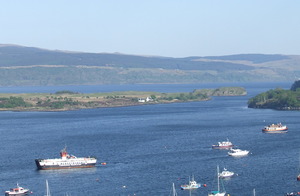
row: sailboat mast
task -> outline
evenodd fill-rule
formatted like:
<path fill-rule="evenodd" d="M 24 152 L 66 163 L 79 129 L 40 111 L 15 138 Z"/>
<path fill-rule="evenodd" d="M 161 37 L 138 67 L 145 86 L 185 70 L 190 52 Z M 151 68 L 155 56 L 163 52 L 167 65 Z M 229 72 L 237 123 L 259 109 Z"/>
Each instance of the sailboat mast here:
<path fill-rule="evenodd" d="M 172 185 L 172 196 L 177 196 L 177 194 L 174 183 Z"/>
<path fill-rule="evenodd" d="M 299 163 L 298 170 L 297 181 L 300 181 L 300 151 L 299 153 Z"/>
<path fill-rule="evenodd" d="M 218 187 L 218 192 L 220 192 L 219 178 L 219 166 L 217 166 L 217 173 Z"/>
<path fill-rule="evenodd" d="M 48 180 L 46 180 L 46 196 L 51 196 L 48 183 Z"/>
<path fill-rule="evenodd" d="M 299 162 L 298 171 L 300 168 L 300 151 L 299 154 Z"/>

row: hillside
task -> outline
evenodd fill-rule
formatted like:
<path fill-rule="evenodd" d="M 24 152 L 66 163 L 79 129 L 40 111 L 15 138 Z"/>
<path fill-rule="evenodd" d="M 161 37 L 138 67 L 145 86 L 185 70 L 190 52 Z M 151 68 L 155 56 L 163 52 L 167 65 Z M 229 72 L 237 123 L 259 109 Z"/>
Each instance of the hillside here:
<path fill-rule="evenodd" d="M 118 84 L 151 83 L 191 83 L 220 82 L 283 81 L 287 81 L 294 80 L 295 76 L 300 75 L 300 56 L 276 55 L 252 54 L 244 54 L 224 56 L 196 57 L 177 58 L 129 55 L 119 54 L 94 53 L 55 51 L 37 48 L 12 45 L 0 45 L 0 86 L 37 85 L 67 85 L 90 84 Z"/>

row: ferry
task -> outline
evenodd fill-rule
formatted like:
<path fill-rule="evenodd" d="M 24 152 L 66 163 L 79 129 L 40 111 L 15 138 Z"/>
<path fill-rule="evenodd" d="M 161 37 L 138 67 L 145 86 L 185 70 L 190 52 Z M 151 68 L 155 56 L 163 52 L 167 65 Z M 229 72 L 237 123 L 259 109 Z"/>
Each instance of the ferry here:
<path fill-rule="evenodd" d="M 60 151 L 60 154 L 61 158 L 49 159 L 35 159 L 35 162 L 39 170 L 58 169 L 80 168 L 88 168 L 93 167 L 96 165 L 97 159 L 94 157 L 81 157 L 79 158 L 73 155 L 69 155 L 67 152 L 66 147 Z"/>
<path fill-rule="evenodd" d="M 280 124 L 282 123 L 279 123 L 275 124 L 271 124 L 267 126 L 266 126 L 261 130 L 265 133 L 286 133 L 288 129 L 289 128 L 285 125 Z"/>
<path fill-rule="evenodd" d="M 235 145 L 231 144 L 233 143 L 231 142 L 227 139 L 227 141 L 218 142 L 218 144 L 216 145 L 212 145 L 212 148 L 215 149 L 226 149 L 231 148 Z"/>

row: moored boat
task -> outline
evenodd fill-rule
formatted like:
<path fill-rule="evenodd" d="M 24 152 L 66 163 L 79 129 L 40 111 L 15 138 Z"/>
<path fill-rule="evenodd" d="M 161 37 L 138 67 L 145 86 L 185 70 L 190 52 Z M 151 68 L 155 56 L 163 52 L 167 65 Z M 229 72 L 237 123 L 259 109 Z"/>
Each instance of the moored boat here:
<path fill-rule="evenodd" d="M 79 158 L 73 155 L 69 155 L 66 150 L 66 146 L 60 153 L 61 158 L 49 159 L 36 159 L 35 161 L 38 169 L 42 170 L 53 169 L 60 169 L 79 168 L 88 168 L 93 167 L 96 165 L 97 159 L 94 157 L 79 157 Z"/>
<path fill-rule="evenodd" d="M 233 176 L 234 176 L 235 173 L 227 170 L 225 167 L 224 169 L 219 175 L 220 178 L 229 178 Z"/>
<path fill-rule="evenodd" d="M 285 194 L 284 196 L 291 196 L 300 195 L 300 192 L 295 192 L 297 191 L 293 192 L 290 192 Z"/>
<path fill-rule="evenodd" d="M 271 124 L 267 126 L 265 126 L 262 130 L 262 132 L 267 133 L 287 133 L 288 127 L 285 125 L 280 124 L 282 123 L 279 123 L 275 124 Z"/>
<path fill-rule="evenodd" d="M 16 188 L 12 188 L 8 191 L 5 191 L 5 196 L 20 196 L 27 195 L 32 192 L 28 189 L 26 189 L 18 185 L 18 184 L 17 182 L 17 186 Z"/>
<path fill-rule="evenodd" d="M 244 156 L 249 154 L 249 151 L 248 150 L 234 149 L 232 147 L 228 153 L 229 156 Z"/>
<path fill-rule="evenodd" d="M 218 144 L 216 145 L 212 145 L 212 148 L 217 149 L 226 149 L 231 148 L 235 145 L 231 144 L 233 143 L 231 142 L 227 139 L 227 141 L 218 142 Z"/>
<path fill-rule="evenodd" d="M 201 187 L 201 184 L 196 182 L 194 179 L 194 177 L 191 178 L 193 179 L 189 180 L 189 184 L 181 185 L 181 189 L 184 190 L 197 189 Z"/>

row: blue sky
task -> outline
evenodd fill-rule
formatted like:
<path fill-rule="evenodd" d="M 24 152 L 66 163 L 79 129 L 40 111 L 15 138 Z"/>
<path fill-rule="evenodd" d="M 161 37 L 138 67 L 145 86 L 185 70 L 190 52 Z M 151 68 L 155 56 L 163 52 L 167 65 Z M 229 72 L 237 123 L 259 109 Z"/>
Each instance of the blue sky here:
<path fill-rule="evenodd" d="M 294 0 L 104 0 L 44 0 L 0 0 L 0 30 L 0 44 L 15 44 L 25 46 L 36 47 L 53 50 L 63 50 L 102 53 L 119 53 L 139 55 L 152 55 L 174 57 L 201 56 L 214 56 L 247 53 L 280 54 L 290 54 L 300 55 L 300 1 Z"/>

